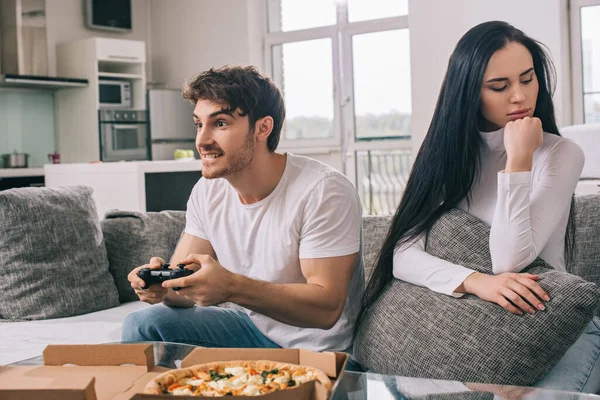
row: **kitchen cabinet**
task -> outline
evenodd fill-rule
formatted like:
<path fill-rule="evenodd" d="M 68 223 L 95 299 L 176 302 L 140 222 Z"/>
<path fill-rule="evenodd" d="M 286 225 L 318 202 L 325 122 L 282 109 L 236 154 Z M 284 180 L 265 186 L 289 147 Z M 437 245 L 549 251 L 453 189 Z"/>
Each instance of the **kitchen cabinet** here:
<path fill-rule="evenodd" d="M 56 164 L 44 166 L 45 182 L 46 187 L 54 187 L 64 185 L 84 185 L 92 187 L 99 218 L 103 218 L 104 214 L 111 209 L 142 212 L 149 211 L 160 211 L 170 209 L 184 210 L 192 188 L 201 177 L 201 160 L 192 161 L 140 161 L 85 164 Z"/>
<path fill-rule="evenodd" d="M 29 187 L 39 187 L 44 186 L 44 181 L 43 168 L 8 168 L 6 169 L 0 169 L 0 191 L 14 188 Z"/>
<path fill-rule="evenodd" d="M 89 85 L 76 91 L 60 91 L 56 93 L 56 121 L 58 146 L 60 150 L 62 162 L 73 163 L 100 161 L 99 114 L 99 83 L 100 79 L 123 80 L 131 82 L 132 102 L 131 110 L 143 111 L 147 110 L 146 101 L 146 53 L 145 42 L 137 41 L 94 37 L 57 45 L 57 75 L 88 79 Z"/>

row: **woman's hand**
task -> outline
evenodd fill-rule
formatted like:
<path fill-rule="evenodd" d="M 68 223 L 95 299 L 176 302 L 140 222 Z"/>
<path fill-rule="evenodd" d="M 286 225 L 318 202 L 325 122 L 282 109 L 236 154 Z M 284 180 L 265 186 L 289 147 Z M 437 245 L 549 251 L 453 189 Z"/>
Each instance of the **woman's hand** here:
<path fill-rule="evenodd" d="M 504 273 L 497 275 L 489 275 L 476 272 L 467 277 L 459 289 L 462 292 L 473 294 L 484 300 L 498 304 L 510 312 L 517 315 L 522 315 L 524 311 L 532 314 L 536 311 L 535 308 L 542 310 L 546 309 L 540 299 L 548 301 L 549 297 L 536 281 L 540 278 L 538 276 L 526 273 Z"/>
<path fill-rule="evenodd" d="M 543 133 L 541 121 L 537 118 L 524 117 L 526 118 L 513 121 L 506 124 L 504 131 L 504 144 L 507 155 L 507 160 L 505 173 L 531 171 L 533 154 L 537 148 L 539 148 L 543 142 Z"/>

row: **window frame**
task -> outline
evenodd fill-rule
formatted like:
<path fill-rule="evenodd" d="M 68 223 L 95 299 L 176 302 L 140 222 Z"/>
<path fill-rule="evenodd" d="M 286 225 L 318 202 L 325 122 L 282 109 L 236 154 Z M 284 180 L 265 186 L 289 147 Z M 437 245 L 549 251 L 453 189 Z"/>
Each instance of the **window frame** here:
<path fill-rule="evenodd" d="M 583 65 L 581 31 L 581 8 L 592 6 L 600 6 L 600 0 L 571 0 L 569 8 L 571 47 L 571 65 L 572 87 L 572 124 L 585 124 L 585 119 L 583 81 Z"/>
<path fill-rule="evenodd" d="M 352 22 L 348 22 L 348 4 L 342 1 L 337 4 L 336 13 L 336 23 L 332 25 L 285 32 L 270 32 L 267 25 L 264 43 L 264 62 L 265 68 L 276 84 L 281 85 L 281 78 L 277 76 L 273 58 L 272 46 L 302 41 L 326 38 L 331 38 L 332 50 L 334 117 L 333 124 L 333 137 L 325 139 L 293 140 L 280 139 L 279 148 L 283 151 L 289 150 L 301 154 L 339 154 L 343 172 L 357 186 L 357 152 L 367 150 L 381 150 L 412 149 L 412 138 L 403 138 L 393 137 L 387 138 L 357 139 L 355 131 L 354 100 L 354 81 L 352 39 L 354 35 L 403 29 L 409 29 L 408 15 Z M 277 6 L 272 4 L 278 2 L 266 0 L 267 20 L 274 17 L 268 11 L 277 11 Z"/>
<path fill-rule="evenodd" d="M 265 37 L 265 41 L 264 62 L 269 74 L 273 79 L 276 85 L 281 88 L 282 84 L 281 77 L 276 74 L 276 69 L 272 59 L 273 55 L 272 47 L 291 43 L 322 39 L 330 39 L 332 52 L 333 110 L 333 116 L 332 137 L 328 138 L 301 140 L 288 140 L 282 135 L 279 144 L 280 148 L 308 151 L 308 152 L 317 151 L 321 153 L 324 147 L 339 150 L 341 126 L 340 121 L 339 96 L 339 82 L 337 77 L 340 69 L 339 54 L 339 47 L 337 33 L 335 24 L 330 26 L 313 28 L 287 32 L 278 32 L 268 33 Z"/>

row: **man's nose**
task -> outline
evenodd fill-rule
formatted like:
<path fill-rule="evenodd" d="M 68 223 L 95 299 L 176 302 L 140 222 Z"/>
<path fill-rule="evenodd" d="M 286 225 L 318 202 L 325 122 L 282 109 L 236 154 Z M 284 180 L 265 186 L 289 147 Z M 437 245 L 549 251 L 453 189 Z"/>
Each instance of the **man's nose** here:
<path fill-rule="evenodd" d="M 196 145 L 198 148 L 210 145 L 214 142 L 212 134 L 209 129 L 205 125 L 197 130 L 196 141 Z"/>

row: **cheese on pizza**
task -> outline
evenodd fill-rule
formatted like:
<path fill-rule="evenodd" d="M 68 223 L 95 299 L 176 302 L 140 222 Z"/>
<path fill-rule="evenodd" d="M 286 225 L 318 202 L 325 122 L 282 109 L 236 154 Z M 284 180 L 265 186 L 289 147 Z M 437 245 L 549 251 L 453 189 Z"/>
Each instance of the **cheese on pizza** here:
<path fill-rule="evenodd" d="M 290 389 L 309 381 L 316 380 L 320 381 L 327 389 L 331 389 L 331 380 L 321 371 L 312 367 L 266 361 L 240 361 L 205 364 L 194 366 L 184 369 L 165 372 L 150 382 L 146 388 L 145 393 L 197 396 L 209 396 L 216 397 L 232 395 L 258 396 L 278 390 Z"/>

